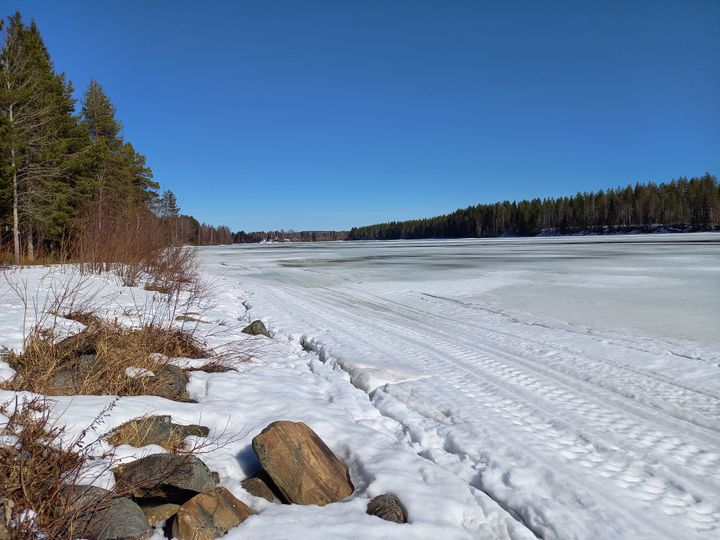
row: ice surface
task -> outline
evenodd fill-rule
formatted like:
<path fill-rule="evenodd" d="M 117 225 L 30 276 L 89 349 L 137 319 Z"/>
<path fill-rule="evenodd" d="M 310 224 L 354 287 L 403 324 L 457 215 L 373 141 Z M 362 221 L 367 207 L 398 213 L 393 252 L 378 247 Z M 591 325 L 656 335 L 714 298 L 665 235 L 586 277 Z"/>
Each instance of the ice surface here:
<path fill-rule="evenodd" d="M 305 349 L 318 352 L 324 365 L 339 368 L 357 388 L 367 393 L 375 410 L 402 427 L 398 438 L 425 459 L 464 482 L 473 492 L 488 521 L 502 514 L 487 507 L 487 498 L 497 502 L 509 516 L 542 538 L 720 538 L 720 235 L 712 234 L 613 237 L 332 243 L 218 247 L 203 249 L 204 270 L 249 292 L 244 301 L 252 316 L 262 317 L 280 339 L 298 340 Z"/>

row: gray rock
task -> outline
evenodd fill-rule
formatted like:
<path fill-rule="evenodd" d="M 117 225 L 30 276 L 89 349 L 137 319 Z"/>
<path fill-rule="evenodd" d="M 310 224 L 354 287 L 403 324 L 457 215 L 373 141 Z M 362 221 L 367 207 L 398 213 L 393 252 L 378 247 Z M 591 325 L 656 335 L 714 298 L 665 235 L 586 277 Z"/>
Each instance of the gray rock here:
<path fill-rule="evenodd" d="M 197 457 L 187 454 L 154 454 L 113 469 L 120 490 L 129 492 L 132 497 L 139 499 L 158 498 L 171 503 L 182 504 L 198 493 L 209 491 L 215 487 L 215 482 L 208 467 Z"/>
<path fill-rule="evenodd" d="M 75 533 L 89 540 L 147 540 L 152 536 L 153 532 L 145 515 L 139 506 L 129 498 L 123 497 L 113 497 L 111 493 L 104 489 L 92 486 L 75 486 L 69 494 L 71 501 L 70 509 L 77 514 L 75 521 Z"/>
<path fill-rule="evenodd" d="M 186 386 L 189 380 L 189 377 L 185 370 L 177 366 L 167 364 L 155 373 L 158 383 L 157 388 L 160 390 L 155 394 L 176 401 L 191 401 L 186 391 Z"/>
<path fill-rule="evenodd" d="M 78 375 L 73 369 L 61 369 L 53 374 L 48 380 L 47 391 L 48 395 L 65 395 L 76 394 L 79 386 Z"/>
<path fill-rule="evenodd" d="M 256 320 L 242 330 L 242 332 L 247 334 L 254 335 L 263 335 L 267 337 L 271 337 L 263 322 L 259 320 Z"/>
<path fill-rule="evenodd" d="M 407 514 L 402 504 L 396 496 L 391 494 L 382 494 L 372 499 L 368 504 L 367 509 L 367 513 L 381 518 L 385 520 L 401 524 L 407 522 Z"/>
<path fill-rule="evenodd" d="M 82 354 L 59 370 L 50 377 L 48 383 L 48 393 L 52 395 L 70 395 L 79 393 L 83 382 L 94 373 L 97 367 L 98 360 L 95 354 Z"/>
<path fill-rule="evenodd" d="M 98 363 L 97 355 L 93 354 L 84 354 L 79 356 L 75 362 L 75 369 L 81 373 L 86 374 L 92 372 L 96 367 Z"/>
<path fill-rule="evenodd" d="M 189 436 L 206 437 L 209 433 L 209 428 L 199 425 L 182 425 L 173 423 L 169 414 L 160 416 L 150 416 L 134 419 L 125 423 L 111 431 L 106 437 L 113 445 L 125 444 L 129 442 L 126 434 L 132 434 L 132 444 L 137 447 L 153 444 L 159 445 L 171 450 L 167 445 L 176 441 L 184 439 Z"/>

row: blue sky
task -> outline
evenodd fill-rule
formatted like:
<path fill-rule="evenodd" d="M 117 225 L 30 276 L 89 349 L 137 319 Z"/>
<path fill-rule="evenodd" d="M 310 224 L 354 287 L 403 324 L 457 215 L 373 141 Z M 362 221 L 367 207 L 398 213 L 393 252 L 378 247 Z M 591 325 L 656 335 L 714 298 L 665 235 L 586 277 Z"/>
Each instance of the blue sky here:
<path fill-rule="evenodd" d="M 481 202 L 568 194 L 636 182 L 720 172 L 720 3 L 714 0 L 565 2 L 279 0 L 251 2 L 2 0 L 3 16 L 19 8 L 28 20 L 35 17 L 56 64 L 82 93 L 92 77 L 99 80 L 115 104 L 127 138 L 144 154 L 162 186 L 174 190 L 184 211 L 208 223 L 229 225 L 233 230 L 288 229 L 337 229 L 383 221 L 434 215 Z"/>

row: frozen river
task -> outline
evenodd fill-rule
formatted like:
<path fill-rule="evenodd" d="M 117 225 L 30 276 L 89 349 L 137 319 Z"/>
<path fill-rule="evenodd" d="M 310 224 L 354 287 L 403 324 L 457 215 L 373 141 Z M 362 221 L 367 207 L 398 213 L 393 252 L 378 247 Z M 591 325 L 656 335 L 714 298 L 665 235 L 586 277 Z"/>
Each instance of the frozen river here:
<path fill-rule="evenodd" d="M 720 234 L 608 237 L 282 244 L 203 248 L 204 271 L 232 279 L 249 294 L 248 306 L 274 330 L 303 341 L 326 361 L 348 372 L 353 385 L 366 391 L 376 409 L 403 425 L 407 439 L 417 452 L 490 496 L 539 538 L 720 538 Z"/>

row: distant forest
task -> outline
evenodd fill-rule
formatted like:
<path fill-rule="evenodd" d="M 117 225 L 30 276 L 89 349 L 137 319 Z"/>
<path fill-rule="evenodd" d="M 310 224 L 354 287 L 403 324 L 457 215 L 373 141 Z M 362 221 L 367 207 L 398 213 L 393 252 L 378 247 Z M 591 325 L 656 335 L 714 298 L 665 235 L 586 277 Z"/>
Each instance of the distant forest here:
<path fill-rule="evenodd" d="M 518 236 L 535 236 L 541 234 L 605 233 L 638 231 L 653 232 L 658 230 L 697 231 L 716 230 L 720 228 L 720 186 L 715 176 L 708 174 L 698 178 L 682 178 L 661 184 L 649 183 L 587 193 L 578 193 L 574 196 L 481 204 L 432 218 L 392 222 L 352 228 L 347 236 L 351 240 L 368 240 Z"/>
<path fill-rule="evenodd" d="M 132 244 L 152 234 L 156 245 L 190 243 L 194 244 L 231 243 L 234 237 L 227 227 L 213 227 L 181 214 L 174 194 L 168 190 L 161 192 L 143 155 L 124 137 L 111 100 L 97 81 L 91 82 L 78 104 L 73 96 L 73 86 L 64 73 L 56 71 L 49 52 L 34 21 L 26 24 L 17 12 L 0 23 L 2 42 L 0 46 L 0 257 L 2 261 L 28 262 L 43 257 L 66 260 L 76 258 L 81 251 L 104 249 L 123 238 Z"/>
<path fill-rule="evenodd" d="M 348 231 L 287 231 L 281 230 L 279 231 L 253 232 L 247 233 L 243 231 L 235 233 L 233 239 L 234 243 L 249 243 L 272 242 L 308 242 L 325 241 L 348 240 Z"/>

